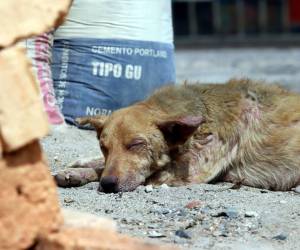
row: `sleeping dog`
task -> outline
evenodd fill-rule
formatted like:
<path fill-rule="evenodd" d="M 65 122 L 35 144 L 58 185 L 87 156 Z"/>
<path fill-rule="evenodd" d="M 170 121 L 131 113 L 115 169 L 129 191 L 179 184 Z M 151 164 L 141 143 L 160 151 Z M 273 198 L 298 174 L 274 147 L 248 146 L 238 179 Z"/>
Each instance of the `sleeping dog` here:
<path fill-rule="evenodd" d="M 191 183 L 208 183 L 218 181 L 238 183 L 249 186 L 274 190 L 288 190 L 300 184 L 300 95 L 274 85 L 266 85 L 260 82 L 244 79 L 230 81 L 225 84 L 190 84 L 162 87 L 147 99 L 125 108 L 116 111 L 108 117 L 101 116 L 78 118 L 80 125 L 90 124 L 95 128 L 104 159 L 96 160 L 78 165 L 83 168 L 67 169 L 56 176 L 57 183 L 63 186 L 82 184 L 92 181 L 100 180 L 99 190 L 106 192 L 116 192 L 133 191 L 138 185 L 149 184 L 159 185 L 165 183 L 171 186 L 185 185 Z"/>

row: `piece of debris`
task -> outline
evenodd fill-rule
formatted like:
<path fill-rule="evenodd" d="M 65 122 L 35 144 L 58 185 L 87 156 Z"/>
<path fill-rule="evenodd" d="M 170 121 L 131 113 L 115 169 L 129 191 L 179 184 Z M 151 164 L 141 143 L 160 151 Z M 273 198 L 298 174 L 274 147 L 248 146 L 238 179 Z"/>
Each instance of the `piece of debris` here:
<path fill-rule="evenodd" d="M 148 193 L 149 193 L 153 191 L 153 186 L 151 185 L 147 185 L 145 188 L 145 192 Z"/>
<path fill-rule="evenodd" d="M 279 240 L 286 240 L 288 236 L 286 233 L 281 233 L 278 235 L 273 237 L 272 239 Z"/>
<path fill-rule="evenodd" d="M 151 209 L 150 212 L 151 213 L 155 214 L 164 215 L 168 214 L 172 212 L 172 210 L 165 208 L 157 208 L 155 209 Z"/>
<path fill-rule="evenodd" d="M 297 187 L 293 189 L 293 191 L 300 194 L 300 185 L 298 186 Z"/>
<path fill-rule="evenodd" d="M 113 210 L 111 209 L 106 209 L 103 211 L 107 214 L 112 214 L 113 212 Z"/>
<path fill-rule="evenodd" d="M 73 203 L 75 200 L 69 197 L 65 197 L 64 200 L 65 203 Z"/>
<path fill-rule="evenodd" d="M 192 238 L 190 234 L 184 230 L 177 230 L 175 233 L 175 235 L 181 238 L 190 239 Z"/>
<path fill-rule="evenodd" d="M 254 211 L 246 211 L 245 213 L 245 217 L 258 217 L 258 213 Z"/>
<path fill-rule="evenodd" d="M 280 200 L 279 203 L 282 204 L 286 204 L 288 202 L 285 200 Z"/>
<path fill-rule="evenodd" d="M 167 236 L 159 232 L 152 230 L 154 231 L 149 231 L 148 233 L 148 237 L 153 238 L 162 238 Z"/>
<path fill-rule="evenodd" d="M 229 208 L 224 211 L 219 212 L 215 214 L 212 214 L 212 217 L 227 217 L 232 219 L 233 218 L 237 218 L 239 214 L 237 210 L 236 212 L 236 209 L 232 208 Z"/>
<path fill-rule="evenodd" d="M 201 201 L 197 200 L 192 200 L 194 201 L 189 202 L 185 207 L 189 209 L 197 208 L 198 207 L 202 204 Z"/>
<path fill-rule="evenodd" d="M 259 193 L 268 193 L 269 191 L 264 189 L 259 191 L 261 192 Z"/>
<path fill-rule="evenodd" d="M 159 187 L 162 189 L 168 189 L 169 187 L 167 184 L 163 184 Z"/>
<path fill-rule="evenodd" d="M 175 210 L 175 214 L 178 216 L 186 216 L 187 215 L 187 211 L 184 209 L 180 209 L 176 211 Z"/>
<path fill-rule="evenodd" d="M 149 224 L 148 223 L 147 228 L 152 229 L 158 228 L 160 226 L 157 224 Z"/>

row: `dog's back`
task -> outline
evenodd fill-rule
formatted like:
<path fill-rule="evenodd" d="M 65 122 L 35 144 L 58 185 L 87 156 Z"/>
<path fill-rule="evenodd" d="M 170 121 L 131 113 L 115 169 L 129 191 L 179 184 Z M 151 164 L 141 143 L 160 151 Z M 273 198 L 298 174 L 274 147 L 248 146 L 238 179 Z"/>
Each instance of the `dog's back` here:
<path fill-rule="evenodd" d="M 277 190 L 286 190 L 300 183 L 300 95 L 290 92 L 278 86 L 265 84 L 248 80 L 233 80 L 224 85 L 215 84 L 199 85 L 186 85 L 171 87 L 166 87 L 159 90 L 145 102 L 164 110 L 175 116 L 203 114 L 207 122 L 201 126 L 195 134 L 194 138 L 206 134 L 215 134 L 219 141 L 224 143 L 223 149 L 210 150 L 211 154 L 221 154 L 225 150 L 224 160 L 214 166 L 219 171 L 209 170 L 211 174 L 216 176 L 202 180 L 211 180 L 221 175 L 224 180 L 243 183 L 247 185 Z M 220 164 L 224 164 L 226 158 L 226 166 L 216 166 Z M 211 156 L 212 159 L 220 156 Z M 198 152 L 200 159 L 202 153 Z M 221 145 L 216 142 L 215 146 Z"/>

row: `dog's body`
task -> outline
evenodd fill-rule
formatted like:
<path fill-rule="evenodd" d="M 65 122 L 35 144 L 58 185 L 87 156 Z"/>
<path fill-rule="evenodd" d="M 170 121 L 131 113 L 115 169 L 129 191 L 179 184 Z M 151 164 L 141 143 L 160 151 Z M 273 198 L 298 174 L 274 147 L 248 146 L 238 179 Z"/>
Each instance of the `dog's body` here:
<path fill-rule="evenodd" d="M 220 84 L 168 86 L 159 90 L 146 100 L 129 107 L 116 111 L 109 118 L 97 117 L 83 118 L 79 120 L 81 124 L 91 123 L 96 129 L 105 159 L 105 166 L 100 183 L 100 189 L 106 192 L 129 191 L 134 189 L 141 184 L 160 184 L 165 183 L 172 186 L 190 183 L 207 183 L 215 181 L 224 181 L 235 182 L 250 186 L 275 190 L 288 190 L 300 184 L 300 95 L 288 91 L 273 85 L 266 85 L 248 80 L 233 80 L 224 85 Z"/>

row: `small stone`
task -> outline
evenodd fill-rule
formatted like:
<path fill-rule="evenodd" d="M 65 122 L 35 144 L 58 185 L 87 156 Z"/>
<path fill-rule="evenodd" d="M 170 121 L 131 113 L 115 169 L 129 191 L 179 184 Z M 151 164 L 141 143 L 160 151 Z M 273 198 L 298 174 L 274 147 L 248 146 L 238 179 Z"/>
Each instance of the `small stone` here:
<path fill-rule="evenodd" d="M 168 189 L 169 187 L 167 184 L 163 184 L 159 187 L 162 189 Z"/>
<path fill-rule="evenodd" d="M 260 193 L 268 193 L 270 191 L 266 190 L 260 190 Z"/>
<path fill-rule="evenodd" d="M 191 235 L 187 232 L 183 230 L 177 230 L 175 233 L 176 236 L 181 237 L 179 238 L 191 239 Z"/>
<path fill-rule="evenodd" d="M 189 202 L 185 207 L 189 209 L 193 209 L 199 207 L 201 205 L 201 201 L 197 200 L 192 200 L 194 201 Z"/>
<path fill-rule="evenodd" d="M 236 209 L 230 208 L 224 211 L 222 211 L 216 214 L 213 214 L 212 217 L 227 217 L 232 219 L 233 218 L 237 218 L 239 214 L 238 211 L 234 210 Z"/>
<path fill-rule="evenodd" d="M 149 193 L 153 191 L 153 186 L 151 185 L 147 185 L 145 188 L 145 192 L 148 193 Z"/>
<path fill-rule="evenodd" d="M 152 230 L 154 231 L 149 231 L 148 233 L 148 237 L 153 238 L 162 238 L 167 236 L 159 232 Z"/>
<path fill-rule="evenodd" d="M 300 194 L 300 185 L 298 186 L 297 187 L 293 189 L 293 191 Z"/>
<path fill-rule="evenodd" d="M 282 204 L 286 204 L 288 202 L 285 200 L 280 200 L 279 203 Z"/>
<path fill-rule="evenodd" d="M 179 216 L 187 216 L 188 213 L 183 209 L 180 209 L 176 211 L 176 215 Z"/>
<path fill-rule="evenodd" d="M 126 218 L 122 218 L 121 221 L 122 224 L 128 224 L 128 220 Z"/>
<path fill-rule="evenodd" d="M 245 217 L 258 217 L 258 213 L 254 211 L 246 211 L 245 213 Z"/>
<path fill-rule="evenodd" d="M 153 229 L 158 228 L 158 225 L 156 224 L 149 224 L 146 226 L 150 229 Z"/>
<path fill-rule="evenodd" d="M 286 240 L 288 236 L 286 233 L 281 233 L 278 235 L 273 237 L 272 239 L 279 240 Z"/>
<path fill-rule="evenodd" d="M 74 202 L 74 199 L 73 199 L 69 197 L 65 197 L 64 200 L 65 203 L 70 203 Z"/>
<path fill-rule="evenodd" d="M 107 214 L 109 214 L 113 213 L 113 210 L 109 209 L 106 209 L 103 211 Z"/>
<path fill-rule="evenodd" d="M 168 214 L 172 212 L 170 209 L 161 209 L 160 213 L 166 215 L 164 214 Z"/>

